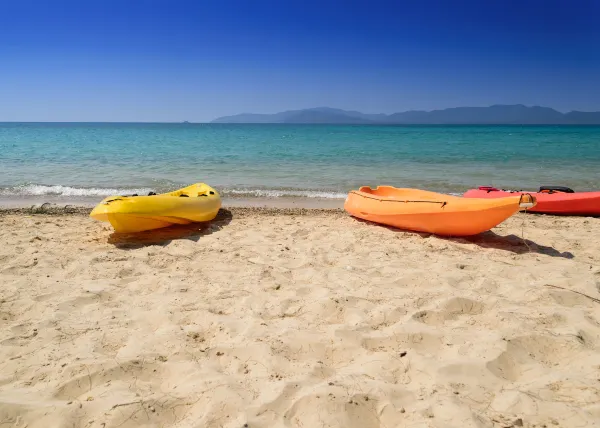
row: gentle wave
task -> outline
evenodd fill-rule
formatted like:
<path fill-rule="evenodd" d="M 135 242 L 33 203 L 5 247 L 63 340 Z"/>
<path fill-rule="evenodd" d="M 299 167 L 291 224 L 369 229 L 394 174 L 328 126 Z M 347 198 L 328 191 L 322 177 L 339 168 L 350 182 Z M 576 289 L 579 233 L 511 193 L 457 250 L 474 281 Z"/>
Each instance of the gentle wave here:
<path fill-rule="evenodd" d="M 225 196 L 230 195 L 236 197 L 253 197 L 268 198 L 291 197 L 319 198 L 322 199 L 346 199 L 347 193 L 334 192 L 315 190 L 302 190 L 280 189 L 224 189 L 221 193 Z"/>
<path fill-rule="evenodd" d="M 117 195 L 129 195 L 134 194 L 145 195 L 151 192 L 161 193 L 176 190 L 177 187 L 169 188 L 146 188 L 124 187 L 123 188 L 75 187 L 59 185 L 51 185 L 29 184 L 19 186 L 0 188 L 0 196 L 50 196 L 73 197 L 99 197 Z M 222 196 L 236 198 L 304 198 L 327 199 L 346 199 L 347 193 L 333 191 L 312 189 L 308 190 L 272 188 L 273 189 L 233 188 L 224 188 L 222 189 L 217 189 Z M 440 192 L 460 197 L 463 193 L 451 192 Z"/>
<path fill-rule="evenodd" d="M 91 196 L 107 196 L 127 194 L 146 194 L 153 190 L 149 188 L 83 188 L 58 185 L 45 185 L 32 184 L 5 188 L 0 188 L 0 195 L 7 196 L 43 196 L 47 195 L 52 196 L 80 197 Z"/>
<path fill-rule="evenodd" d="M 4 188 L 0 188 L 0 196 L 51 196 L 74 197 L 109 196 L 116 195 L 135 194 L 144 195 L 150 192 L 155 192 L 159 193 L 177 189 L 175 187 L 171 189 L 141 188 L 125 187 L 121 188 L 75 187 L 59 185 L 51 185 L 30 184 Z M 295 197 L 329 199 L 343 199 L 348 195 L 344 193 L 316 190 L 278 189 L 246 189 L 226 188 L 218 191 L 224 196 L 235 197 L 277 198 L 284 197 Z"/>

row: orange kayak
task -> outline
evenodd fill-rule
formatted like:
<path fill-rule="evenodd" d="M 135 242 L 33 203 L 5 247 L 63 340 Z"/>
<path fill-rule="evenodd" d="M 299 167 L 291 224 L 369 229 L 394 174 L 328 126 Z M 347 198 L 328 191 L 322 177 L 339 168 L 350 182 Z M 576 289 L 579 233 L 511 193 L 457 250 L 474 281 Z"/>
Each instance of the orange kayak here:
<path fill-rule="evenodd" d="M 560 215 L 600 216 L 600 192 L 575 192 L 571 189 L 564 187 L 550 186 L 540 187 L 539 192 L 525 192 L 536 196 L 537 205 L 528 211 L 533 212 Z M 462 196 L 466 198 L 503 198 L 518 195 L 526 193 L 521 191 L 508 191 L 497 189 L 493 187 L 482 186 L 477 189 L 470 189 Z"/>
<path fill-rule="evenodd" d="M 351 191 L 346 199 L 344 208 L 352 216 L 366 220 L 402 229 L 451 236 L 465 236 L 474 235 L 489 230 L 520 210 L 535 206 L 536 202 L 535 198 L 529 194 L 511 196 L 497 199 L 472 199 L 415 189 L 380 186 L 373 189 L 367 186 L 363 186 L 357 191 Z"/>

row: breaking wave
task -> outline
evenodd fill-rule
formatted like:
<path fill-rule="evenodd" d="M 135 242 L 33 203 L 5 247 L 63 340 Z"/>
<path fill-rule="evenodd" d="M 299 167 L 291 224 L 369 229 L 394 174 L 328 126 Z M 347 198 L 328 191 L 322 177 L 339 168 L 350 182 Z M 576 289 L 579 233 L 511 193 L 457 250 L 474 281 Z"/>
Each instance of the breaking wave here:
<path fill-rule="evenodd" d="M 278 198 L 281 197 L 302 197 L 309 198 L 332 199 L 346 199 L 347 193 L 336 192 L 332 191 L 310 190 L 282 189 L 223 189 L 221 193 L 225 196 L 240 197 Z"/>
<path fill-rule="evenodd" d="M 0 188 L 0 195 L 7 196 L 43 196 L 47 195 L 52 196 L 78 197 L 93 196 L 106 196 L 126 194 L 146 194 L 153 190 L 149 188 L 98 188 L 94 187 L 88 188 L 57 185 L 49 185 L 28 184 L 30 185 L 17 186 L 4 188 Z"/>
<path fill-rule="evenodd" d="M 143 195 L 152 192 L 162 193 L 174 190 L 179 187 L 167 188 L 133 187 L 105 188 L 99 187 L 77 187 L 58 185 L 27 184 L 18 186 L 0 188 L 0 196 L 49 196 L 72 197 L 104 197 L 114 195 L 136 194 Z M 279 189 L 273 189 L 263 188 L 259 189 L 247 188 L 217 188 L 223 197 L 241 198 L 245 197 L 250 198 L 254 197 L 259 198 L 280 198 L 285 197 L 331 199 L 343 199 L 348 195 L 345 193 L 325 190 Z"/>

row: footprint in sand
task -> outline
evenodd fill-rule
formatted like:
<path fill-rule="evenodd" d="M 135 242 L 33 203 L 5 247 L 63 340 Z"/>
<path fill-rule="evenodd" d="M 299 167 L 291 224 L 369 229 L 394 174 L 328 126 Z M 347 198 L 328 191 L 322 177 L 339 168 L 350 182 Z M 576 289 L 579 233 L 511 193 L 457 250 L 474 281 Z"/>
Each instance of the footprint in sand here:
<path fill-rule="evenodd" d="M 108 302 L 113 298 L 112 294 L 107 292 L 102 291 L 95 293 L 89 292 L 78 296 L 72 299 L 67 300 L 57 305 L 57 309 L 63 311 L 68 311 L 90 305 L 95 304 Z"/>
<path fill-rule="evenodd" d="M 93 351 L 101 355 L 105 355 L 111 358 L 115 358 L 119 351 L 123 346 L 123 344 L 127 343 L 132 333 L 126 330 L 111 329 L 105 333 L 100 341 L 96 341 L 94 345 Z M 119 324 L 116 321 L 115 324 Z"/>
<path fill-rule="evenodd" d="M 68 380 L 57 387 L 53 395 L 54 398 L 64 400 L 73 400 L 91 395 L 94 388 L 100 387 L 104 385 L 108 382 L 114 383 L 118 382 L 126 386 L 131 386 L 138 382 L 152 382 L 160 378 L 162 371 L 163 363 L 151 361 L 131 360 L 122 362 L 88 366 L 84 364 L 74 365 L 69 365 L 67 370 L 62 374 L 68 377 Z"/>
<path fill-rule="evenodd" d="M 31 324 L 27 323 L 28 324 L 21 324 L 14 326 L 10 329 L 13 334 L 13 336 L 0 342 L 0 345 L 5 346 L 18 346 L 20 347 L 28 345 L 31 340 L 38 336 L 38 328 L 32 328 Z"/>
<path fill-rule="evenodd" d="M 416 312 L 412 315 L 412 319 L 425 324 L 430 325 L 439 325 L 443 323 L 445 319 L 443 314 L 436 311 L 425 310 Z"/>
<path fill-rule="evenodd" d="M 403 321 L 407 313 L 406 308 L 402 307 L 396 307 L 391 309 L 387 308 L 384 309 L 376 308 L 373 310 L 368 318 L 368 322 L 371 328 L 377 330 L 389 327 L 395 324 Z"/>
<path fill-rule="evenodd" d="M 370 351 L 377 352 L 388 352 L 392 351 L 399 352 L 409 349 L 420 350 L 430 353 L 439 350 L 442 346 L 442 342 L 440 336 L 424 332 L 404 333 L 405 332 L 389 335 L 384 335 L 377 337 L 368 337 L 363 339 L 361 343 L 362 347 Z"/>
<path fill-rule="evenodd" d="M 487 363 L 486 367 L 495 375 L 506 380 L 515 381 L 519 380 L 522 375 L 526 370 L 527 366 L 535 365 L 539 365 L 548 369 L 553 367 L 558 364 L 563 364 L 568 361 L 577 359 L 577 354 L 584 349 L 585 337 L 577 335 L 569 336 L 554 337 L 538 335 L 527 335 L 508 340 L 506 350 L 493 360 Z M 533 376 L 538 371 L 532 371 Z"/>
<path fill-rule="evenodd" d="M 459 297 L 455 297 L 442 304 L 440 311 L 425 310 L 417 312 L 411 317 L 415 320 L 430 325 L 440 325 L 449 320 L 455 320 L 464 315 L 478 315 L 484 313 L 485 306 L 483 303 L 467 298 Z"/>
<path fill-rule="evenodd" d="M 445 304 L 443 308 L 443 312 L 445 315 L 446 319 L 455 319 L 461 315 L 478 315 L 483 313 L 485 307 L 483 303 L 467 298 L 457 297 L 448 300 Z"/>
<path fill-rule="evenodd" d="M 177 259 L 169 255 L 161 253 L 162 254 L 149 255 L 145 261 L 147 265 L 153 268 L 158 269 L 165 269 L 170 267 L 176 263 Z"/>
<path fill-rule="evenodd" d="M 498 357 L 486 364 L 487 369 L 493 374 L 499 378 L 514 382 L 520 378 L 522 370 L 519 364 L 510 352 L 504 351 Z"/>
<path fill-rule="evenodd" d="M 310 394 L 297 399 L 284 415 L 285 425 L 289 427 L 313 427 L 324 426 L 354 428 L 382 428 L 378 410 L 378 400 L 358 393 L 349 397 L 341 391 L 336 393 Z"/>

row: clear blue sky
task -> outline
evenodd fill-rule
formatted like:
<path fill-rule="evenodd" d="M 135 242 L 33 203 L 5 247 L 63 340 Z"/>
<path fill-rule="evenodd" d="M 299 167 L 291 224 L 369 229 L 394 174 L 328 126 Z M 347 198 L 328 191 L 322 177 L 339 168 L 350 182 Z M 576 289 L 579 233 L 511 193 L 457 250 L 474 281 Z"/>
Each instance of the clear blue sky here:
<path fill-rule="evenodd" d="M 387 113 L 408 110 L 518 103 L 553 107 L 559 110 L 600 110 L 600 0 L 412 0 L 408 1 L 248 0 L 147 1 L 137 0 L 1 0 L 0 5 L 0 121 L 208 121 L 219 116 L 247 112 L 270 113 L 290 109 L 323 106 Z"/>

